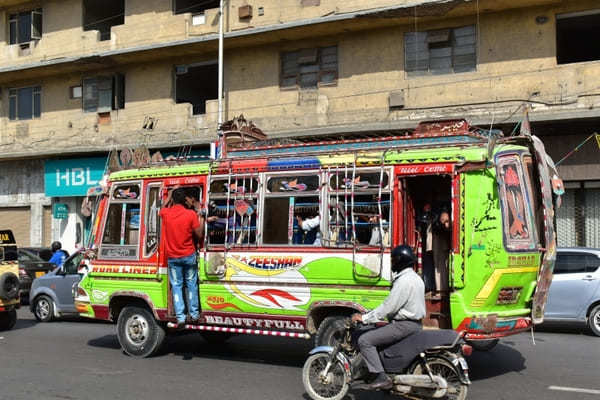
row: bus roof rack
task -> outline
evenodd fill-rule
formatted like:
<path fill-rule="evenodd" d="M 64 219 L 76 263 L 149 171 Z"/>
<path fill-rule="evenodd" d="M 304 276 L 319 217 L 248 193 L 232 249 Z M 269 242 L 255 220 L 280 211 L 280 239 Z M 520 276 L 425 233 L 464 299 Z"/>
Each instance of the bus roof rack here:
<path fill-rule="evenodd" d="M 413 131 L 408 131 L 400 134 L 380 136 L 374 133 L 365 137 L 349 139 L 326 140 L 322 137 L 303 137 L 291 140 L 287 139 L 266 139 L 266 135 L 250 122 L 250 126 L 265 136 L 263 140 L 239 140 L 244 138 L 244 132 L 238 132 L 231 130 L 225 133 L 236 139 L 231 144 L 226 135 L 225 142 L 225 153 L 227 158 L 237 158 L 266 157 L 312 153 L 329 153 L 343 151 L 356 151 L 386 149 L 392 147 L 426 147 L 440 145 L 455 145 L 459 146 L 487 142 L 489 138 L 502 136 L 502 130 L 486 130 L 476 127 L 472 127 L 464 118 L 454 120 L 427 121 L 419 123 Z M 231 127 L 240 126 L 240 123 L 232 123 Z"/>

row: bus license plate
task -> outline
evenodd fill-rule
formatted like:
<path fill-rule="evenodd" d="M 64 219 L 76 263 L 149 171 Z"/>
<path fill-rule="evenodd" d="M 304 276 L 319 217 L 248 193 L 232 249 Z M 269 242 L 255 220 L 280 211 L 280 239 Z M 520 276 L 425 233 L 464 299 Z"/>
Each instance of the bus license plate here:
<path fill-rule="evenodd" d="M 42 276 L 46 274 L 45 273 L 44 271 L 36 271 L 35 273 L 35 277 L 37 278 Z"/>

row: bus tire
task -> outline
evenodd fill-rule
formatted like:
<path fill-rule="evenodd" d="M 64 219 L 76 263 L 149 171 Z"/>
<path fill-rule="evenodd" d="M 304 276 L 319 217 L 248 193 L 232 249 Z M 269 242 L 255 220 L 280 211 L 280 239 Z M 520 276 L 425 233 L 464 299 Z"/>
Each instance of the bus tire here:
<path fill-rule="evenodd" d="M 0 312 L 0 331 L 10 330 L 11 329 L 15 326 L 17 319 L 17 314 L 16 310 L 10 310 L 12 311 L 4 312 Z"/>
<path fill-rule="evenodd" d="M 130 356 L 139 357 L 149 357 L 156 353 L 162 345 L 166 335 L 164 327 L 159 324 L 155 319 L 152 313 L 146 308 L 135 306 L 126 306 L 119 315 L 117 323 L 117 334 L 119 342 L 124 352 Z"/>
<path fill-rule="evenodd" d="M 337 343 L 342 340 L 342 336 L 345 329 L 345 324 L 344 322 L 347 317 L 342 315 L 335 315 L 324 318 L 319 326 L 314 341 L 315 347 L 322 346 L 329 346 L 333 347 Z"/>

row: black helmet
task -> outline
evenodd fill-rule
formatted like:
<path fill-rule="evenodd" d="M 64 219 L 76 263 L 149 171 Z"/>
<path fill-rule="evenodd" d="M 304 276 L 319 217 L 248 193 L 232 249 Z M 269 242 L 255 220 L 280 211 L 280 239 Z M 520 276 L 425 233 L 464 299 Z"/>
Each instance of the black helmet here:
<path fill-rule="evenodd" d="M 60 242 L 58 241 L 56 241 L 51 244 L 51 246 L 52 252 L 56 252 L 58 250 L 62 248 L 62 246 Z"/>
<path fill-rule="evenodd" d="M 391 268 L 393 272 L 399 272 L 405 269 L 413 266 L 416 261 L 416 258 L 412 250 L 409 246 L 405 245 L 401 245 L 394 248 L 391 253 Z"/>

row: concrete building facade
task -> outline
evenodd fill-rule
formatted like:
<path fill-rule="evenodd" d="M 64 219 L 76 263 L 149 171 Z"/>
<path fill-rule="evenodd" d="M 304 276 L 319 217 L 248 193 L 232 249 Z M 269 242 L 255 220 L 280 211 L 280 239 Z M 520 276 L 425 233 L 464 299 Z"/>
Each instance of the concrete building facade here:
<path fill-rule="evenodd" d="M 509 135 L 523 118 L 523 110 L 528 106 L 533 132 L 543 138 L 551 155 L 558 160 L 597 129 L 600 116 L 600 48 L 593 39 L 600 31 L 600 6 L 594 0 L 447 0 L 413 1 L 225 0 L 224 23 L 224 119 L 244 114 L 271 137 L 325 136 L 330 137 L 403 131 L 414 127 L 419 120 L 466 118 L 474 124 L 499 127 Z M 107 151 L 144 144 L 153 150 L 187 145 L 203 148 L 216 139 L 219 1 L 181 0 L 107 0 L 100 9 L 90 0 L 0 1 L 0 161 L 14 166 L 15 177 L 49 161 L 106 157 Z M 559 166 L 568 189 L 559 216 L 559 244 L 600 246 L 600 172 L 597 145 L 592 140 Z M 42 233 L 48 223 L 38 209 L 59 202 L 77 210 L 77 200 L 48 196 L 47 186 L 34 200 L 24 200 L 21 206 L 30 208 L 31 229 L 27 244 L 40 245 L 49 240 Z M 77 234 L 55 219 L 50 237 L 76 245 Z M 12 201 L 0 196 L 0 208 L 10 211 Z M 75 215 L 70 226 L 85 222 L 81 215 Z"/>

